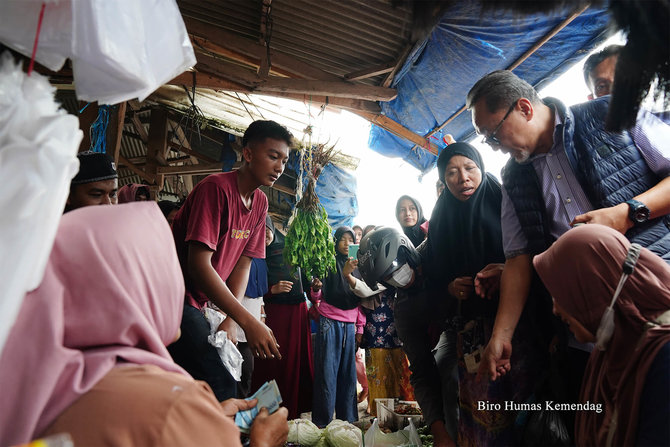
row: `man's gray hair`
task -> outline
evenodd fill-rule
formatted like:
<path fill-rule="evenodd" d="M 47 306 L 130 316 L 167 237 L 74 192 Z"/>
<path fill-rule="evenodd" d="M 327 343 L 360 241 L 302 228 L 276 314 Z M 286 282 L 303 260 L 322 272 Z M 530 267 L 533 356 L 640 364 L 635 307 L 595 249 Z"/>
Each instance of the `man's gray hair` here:
<path fill-rule="evenodd" d="M 471 89 L 468 93 L 466 99 L 466 108 L 471 109 L 480 99 L 484 98 L 489 113 L 493 113 L 502 108 L 508 108 L 516 101 L 521 98 L 525 98 L 531 101 L 532 104 L 539 104 L 541 100 L 535 89 L 528 83 L 517 76 L 509 70 L 499 70 L 488 74 L 479 80 Z"/>

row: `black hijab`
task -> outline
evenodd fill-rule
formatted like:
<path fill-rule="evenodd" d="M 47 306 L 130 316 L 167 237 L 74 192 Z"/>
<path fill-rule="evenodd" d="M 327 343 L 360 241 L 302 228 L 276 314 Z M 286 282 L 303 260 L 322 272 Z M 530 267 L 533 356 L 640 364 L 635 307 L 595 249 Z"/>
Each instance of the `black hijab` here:
<path fill-rule="evenodd" d="M 352 229 L 347 226 L 342 226 L 336 229 L 334 237 L 335 241 L 336 271 L 328 274 L 323 284 L 324 299 L 328 303 L 343 310 L 349 310 L 354 308 L 359 305 L 360 300 L 351 290 L 347 282 L 342 273 L 343 268 L 348 258 L 348 255 L 342 255 L 337 249 L 337 245 L 345 234 L 349 233 L 355 242 L 355 235 Z"/>
<path fill-rule="evenodd" d="M 447 187 L 436 203 L 430 220 L 425 267 L 432 282 L 441 284 L 444 290 L 452 279 L 463 276 L 473 276 L 489 263 L 501 263 L 505 261 L 502 242 L 501 217 L 501 207 L 502 195 L 501 186 L 495 177 L 485 171 L 483 162 L 479 153 L 472 145 L 458 142 L 447 146 L 438 157 L 437 165 L 439 178 L 443 180 L 446 168 L 451 158 L 456 155 L 462 155 L 473 161 L 482 172 L 482 181 L 473 195 L 466 201 L 461 201 L 454 197 Z"/>
<path fill-rule="evenodd" d="M 406 195 L 402 195 L 398 200 L 396 204 L 396 218 L 400 224 L 404 233 L 411 241 L 416 248 L 425 239 L 425 235 L 423 231 L 420 227 L 426 220 L 423 214 L 422 208 L 419 202 L 410 196 Z M 417 222 L 414 226 L 408 227 L 403 226 L 398 216 L 399 216 L 400 202 L 406 199 L 412 201 L 417 209 Z"/>

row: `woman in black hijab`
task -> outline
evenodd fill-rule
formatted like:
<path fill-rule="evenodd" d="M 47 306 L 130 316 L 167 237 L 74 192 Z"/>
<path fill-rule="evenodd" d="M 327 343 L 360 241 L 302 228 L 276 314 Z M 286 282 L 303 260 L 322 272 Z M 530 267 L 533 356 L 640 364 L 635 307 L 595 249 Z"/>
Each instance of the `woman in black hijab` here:
<path fill-rule="evenodd" d="M 490 336 L 497 308 L 499 281 L 504 261 L 500 213 L 502 197 L 501 185 L 494 176 L 485 172 L 482 158 L 475 148 L 466 143 L 455 143 L 446 147 L 437 159 L 438 176 L 446 184 L 446 189 L 438 200 L 430 220 L 425 256 L 424 269 L 439 299 L 447 298 L 453 305 L 447 327 L 458 332 L 457 343 L 460 411 L 458 445 L 469 446 L 515 445 L 519 443 L 519 434 L 515 428 L 516 411 L 496 411 L 496 408 L 504 408 L 506 401 L 525 402 L 533 390 L 534 380 L 528 380 L 531 373 L 525 360 L 502 381 L 498 380 L 485 386 L 475 381 L 478 359 Z M 475 290 L 475 277 L 483 270 L 496 273 L 489 282 L 480 284 Z M 481 409 L 479 401 L 501 406 Z M 519 353 L 515 345 L 515 354 L 524 355 L 529 349 Z"/>
<path fill-rule="evenodd" d="M 314 340 L 314 378 L 312 420 L 318 427 L 323 427 L 330 423 L 334 411 L 338 419 L 353 422 L 357 420 L 355 353 L 358 341 L 362 335 L 365 321 L 359 306 L 360 300 L 350 288 L 343 274 L 343 270 L 348 258 L 348 247 L 355 241 L 355 236 L 350 227 L 342 226 L 337 229 L 334 236 L 335 242 L 336 270 L 329 273 L 322 282 L 316 278 L 312 283 L 310 297 L 319 311 L 318 328 Z"/>
<path fill-rule="evenodd" d="M 491 307 L 490 300 L 477 297 L 474 288 L 474 276 L 490 264 L 498 264 L 489 268 L 500 268 L 505 261 L 502 242 L 501 217 L 501 206 L 502 196 L 501 185 L 493 175 L 485 172 L 483 162 L 477 150 L 467 143 L 454 143 L 443 150 L 437 162 L 438 175 L 447 187 L 438 200 L 430 220 L 427 252 L 431 262 L 426 266 L 428 275 L 431 279 L 440 283 L 447 281 L 449 294 L 454 298 L 462 300 L 471 298 L 479 305 L 486 307 L 495 314 L 495 303 Z M 495 293 L 495 286 L 488 290 L 489 298 Z"/>
<path fill-rule="evenodd" d="M 401 226 L 404 233 L 412 242 L 415 247 L 421 244 L 425 238 L 425 234 L 421 227 L 421 226 L 426 220 L 423 214 L 421 205 L 417 200 L 407 195 L 403 195 L 398 200 L 396 206 L 396 217 Z"/>

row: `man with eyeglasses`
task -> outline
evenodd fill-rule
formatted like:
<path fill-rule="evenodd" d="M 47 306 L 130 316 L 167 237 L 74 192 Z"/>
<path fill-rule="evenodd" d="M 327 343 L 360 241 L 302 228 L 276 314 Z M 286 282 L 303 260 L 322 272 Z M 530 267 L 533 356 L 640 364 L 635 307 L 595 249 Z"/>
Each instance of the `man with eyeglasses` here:
<path fill-rule="evenodd" d="M 670 127 L 647 111 L 641 109 L 635 126 L 627 131 L 615 133 L 604 131 L 604 124 L 609 102 L 608 96 L 570 107 L 553 98 L 540 99 L 534 88 L 509 71 L 497 71 L 487 75 L 477 82 L 467 95 L 466 105 L 472 112 L 472 121 L 476 130 L 492 148 L 512 155 L 503 171 L 502 229 L 506 263 L 502 274 L 500 301 L 492 336 L 480 367 L 480 374 L 487 373 L 493 380 L 509 371 L 512 348 L 511 340 L 520 315 L 525 306 L 533 275 L 531 260 L 533 256 L 545 250 L 562 234 L 576 224 L 597 223 L 611 227 L 670 261 Z"/>

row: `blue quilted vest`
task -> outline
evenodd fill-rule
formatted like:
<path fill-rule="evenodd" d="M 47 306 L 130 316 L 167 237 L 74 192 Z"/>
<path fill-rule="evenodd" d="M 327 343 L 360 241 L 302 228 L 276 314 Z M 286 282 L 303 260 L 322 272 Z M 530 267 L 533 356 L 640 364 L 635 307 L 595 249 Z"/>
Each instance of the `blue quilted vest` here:
<path fill-rule="evenodd" d="M 651 171 L 628 132 L 614 133 L 605 131 L 603 126 L 609 103 L 609 96 L 566 108 L 561 102 L 551 98 L 544 99 L 545 104 L 555 106 L 563 119 L 562 130 L 565 150 L 574 172 L 587 197 L 595 209 L 617 205 L 638 195 L 656 185 L 662 178 Z M 553 243 L 539 181 L 532 163 L 521 165 L 510 159 L 502 173 L 504 187 L 512 202 L 529 245 L 531 254 L 541 253 Z M 629 241 L 641 244 L 670 262 L 670 216 L 662 216 L 632 228 L 625 234 Z"/>

